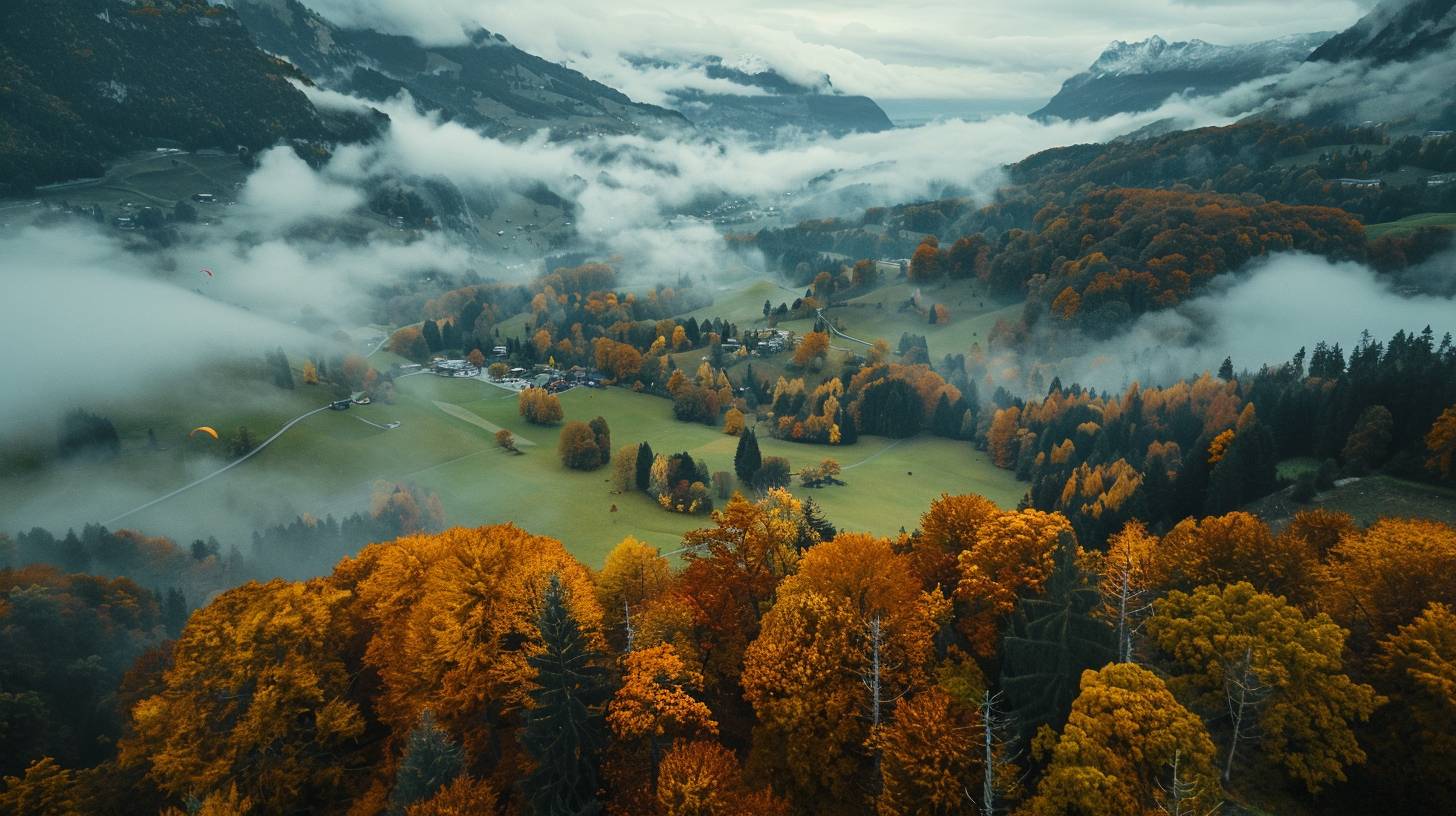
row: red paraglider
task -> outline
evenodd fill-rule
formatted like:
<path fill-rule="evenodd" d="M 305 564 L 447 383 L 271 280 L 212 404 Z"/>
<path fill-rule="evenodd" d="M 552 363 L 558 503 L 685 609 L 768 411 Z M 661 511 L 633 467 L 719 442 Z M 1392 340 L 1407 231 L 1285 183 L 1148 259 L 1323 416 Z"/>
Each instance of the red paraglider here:
<path fill-rule="evenodd" d="M 213 269 L 204 266 L 201 270 L 203 272 L 210 278 L 214 277 Z"/>

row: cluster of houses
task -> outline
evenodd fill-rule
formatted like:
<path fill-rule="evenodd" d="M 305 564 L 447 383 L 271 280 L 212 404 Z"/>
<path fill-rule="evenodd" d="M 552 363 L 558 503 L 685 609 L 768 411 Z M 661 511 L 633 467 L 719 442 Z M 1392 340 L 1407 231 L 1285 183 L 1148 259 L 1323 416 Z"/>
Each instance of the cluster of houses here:
<path fill-rule="evenodd" d="M 463 377 L 474 378 L 480 376 L 481 369 L 466 359 L 436 359 L 431 362 L 431 372 L 439 376 L 450 377 Z"/>
<path fill-rule="evenodd" d="M 751 353 L 755 356 L 764 356 L 782 352 L 794 345 L 794 332 L 782 329 L 764 329 L 745 336 L 750 342 Z M 736 351 L 737 347 L 731 348 L 724 342 L 724 351 Z"/>

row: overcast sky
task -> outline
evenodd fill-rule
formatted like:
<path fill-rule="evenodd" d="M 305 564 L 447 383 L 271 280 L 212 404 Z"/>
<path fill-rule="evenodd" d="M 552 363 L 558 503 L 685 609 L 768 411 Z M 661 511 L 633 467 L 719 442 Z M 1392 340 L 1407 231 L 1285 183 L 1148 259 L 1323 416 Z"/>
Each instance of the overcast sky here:
<path fill-rule="evenodd" d="M 801 81 L 826 71 L 840 90 L 878 98 L 1021 99 L 1052 96 L 1066 77 L 1088 66 L 1111 40 L 1138 40 L 1156 34 L 1170 40 L 1196 38 L 1220 44 L 1246 43 L 1290 34 L 1345 29 L 1374 4 L 1374 0 L 381 0 L 303 0 L 329 18 L 344 24 L 362 24 L 441 42 L 458 38 L 461 24 L 476 21 L 528 51 L 566 63 L 648 102 L 662 89 L 649 77 L 636 75 L 617 60 L 620 54 L 714 53 L 729 59 L 757 56 Z"/>

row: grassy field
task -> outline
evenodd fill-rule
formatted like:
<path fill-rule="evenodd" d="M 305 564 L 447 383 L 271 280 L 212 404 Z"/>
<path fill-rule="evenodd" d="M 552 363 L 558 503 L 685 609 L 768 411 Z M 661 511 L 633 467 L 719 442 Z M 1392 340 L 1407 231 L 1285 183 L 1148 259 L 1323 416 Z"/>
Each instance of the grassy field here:
<path fill-rule="evenodd" d="M 997 319 L 1016 320 L 1023 306 L 1019 303 L 1009 305 L 985 296 L 969 284 L 953 284 L 942 287 L 922 287 L 922 297 L 925 302 L 943 304 L 950 310 L 950 319 L 948 323 L 932 325 L 917 311 L 900 308 L 912 295 L 916 287 L 909 283 L 895 283 L 825 310 L 826 315 L 837 322 L 845 334 L 870 342 L 883 338 L 895 347 L 902 333 L 925 335 L 932 361 L 946 354 L 967 353 L 975 342 L 984 345 Z M 812 330 L 813 320 L 785 322 L 781 326 L 797 331 Z M 835 345 L 843 345 L 849 342 L 836 338 Z"/>
<path fill-rule="evenodd" d="M 559 537 L 578 558 L 597 566 L 611 546 L 630 533 L 670 552 L 683 532 L 704 523 L 706 519 L 667 513 L 642 494 L 611 494 L 607 469 L 586 473 L 565 470 L 554 455 L 559 429 L 528 425 L 517 415 L 515 394 L 479 381 L 447 380 L 423 374 L 398 380 L 398 401 L 312 415 L 242 466 L 115 524 L 182 539 L 213 534 L 226 543 L 245 545 L 251 530 L 304 513 L 341 515 L 364 509 L 373 480 L 409 481 L 440 495 L 449 523 L 467 525 L 511 521 L 535 532 Z M 275 389 L 250 403 L 217 387 L 198 383 L 171 391 L 186 402 L 164 408 L 108 407 L 124 437 L 123 454 L 110 462 L 58 467 L 0 477 L 0 531 L 39 525 L 60 528 L 109 519 L 217 468 L 226 460 L 208 453 L 217 447 L 184 436 L 193 424 L 214 424 L 223 432 L 243 423 L 261 440 L 289 419 L 327 402 L 327 393 L 303 385 L 291 393 Z M 898 441 L 867 437 L 849 449 L 794 445 L 762 436 L 763 454 L 787 456 L 795 469 L 832 456 L 844 465 L 846 486 L 809 491 L 839 527 L 887 534 L 914 527 L 929 502 L 942 492 L 979 492 L 1010 508 L 1020 498 L 1024 487 L 968 444 L 927 437 Z M 615 447 L 647 440 L 659 452 L 691 451 L 713 470 L 730 470 L 737 440 L 709 427 L 674 421 L 668 400 L 619 390 L 576 389 L 561 396 L 567 419 L 608 418 Z M 517 457 L 497 450 L 485 424 L 507 428 L 533 445 Z M 435 406 L 436 401 L 461 407 L 485 422 L 467 422 Z M 164 450 L 150 450 L 145 444 L 146 427 L 155 427 Z M 361 420 L 402 423 L 385 431 Z"/>
<path fill-rule="evenodd" d="M 124 211 L 123 203 L 169 207 L 200 192 L 213 193 L 221 201 L 233 198 L 233 184 L 243 181 L 248 171 L 233 155 L 170 154 L 140 152 L 119 160 L 108 168 L 105 176 L 97 182 L 41 191 L 37 197 L 45 200 L 64 201 L 84 206 L 100 205 L 109 217 Z M 206 217 L 218 214 L 221 205 L 198 205 L 199 216 Z"/>
<path fill-rule="evenodd" d="M 1456 229 L 1456 213 L 1426 213 L 1409 216 L 1396 221 L 1366 225 L 1367 238 L 1373 239 L 1389 236 L 1403 236 L 1414 232 L 1419 229 L 1429 227 Z"/>

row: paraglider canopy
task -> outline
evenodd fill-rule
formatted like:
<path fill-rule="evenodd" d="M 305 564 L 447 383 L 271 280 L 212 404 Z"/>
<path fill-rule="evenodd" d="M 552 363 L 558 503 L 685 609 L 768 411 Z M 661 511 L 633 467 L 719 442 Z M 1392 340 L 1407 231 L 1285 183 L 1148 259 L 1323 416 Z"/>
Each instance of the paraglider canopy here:
<path fill-rule="evenodd" d="M 206 274 L 210 278 L 215 276 L 212 269 L 208 267 L 203 267 L 200 271 Z"/>
<path fill-rule="evenodd" d="M 193 429 L 189 434 L 189 438 L 198 434 L 199 433 L 203 433 L 210 436 L 216 441 L 219 437 L 219 436 L 216 430 L 209 426 L 200 426 Z"/>

